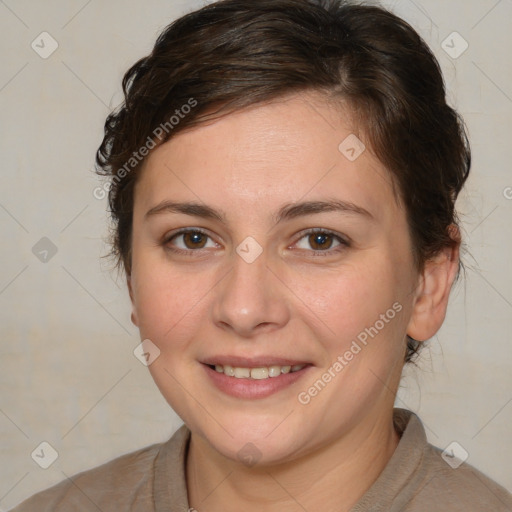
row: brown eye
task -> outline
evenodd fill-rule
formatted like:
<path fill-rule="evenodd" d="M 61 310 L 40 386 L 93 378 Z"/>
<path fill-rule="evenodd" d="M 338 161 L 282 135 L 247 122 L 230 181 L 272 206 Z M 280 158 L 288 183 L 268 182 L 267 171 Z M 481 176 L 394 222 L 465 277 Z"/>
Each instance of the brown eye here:
<path fill-rule="evenodd" d="M 333 236 L 329 234 L 325 233 L 313 233 L 308 236 L 308 241 L 312 249 L 317 250 L 327 250 L 331 248 L 333 241 Z"/>
<path fill-rule="evenodd" d="M 185 246 L 189 249 L 193 249 L 202 248 L 206 245 L 207 240 L 207 236 L 200 232 L 187 232 L 182 235 Z"/>
<path fill-rule="evenodd" d="M 340 236 L 330 231 L 315 228 L 314 230 L 306 231 L 300 239 L 296 242 L 295 247 L 299 249 L 317 253 L 321 252 L 330 253 L 341 250 L 350 246 L 349 242 L 345 240 Z"/>
<path fill-rule="evenodd" d="M 218 247 L 208 234 L 196 229 L 187 229 L 174 234 L 165 241 L 165 244 L 169 249 L 183 252 Z"/>

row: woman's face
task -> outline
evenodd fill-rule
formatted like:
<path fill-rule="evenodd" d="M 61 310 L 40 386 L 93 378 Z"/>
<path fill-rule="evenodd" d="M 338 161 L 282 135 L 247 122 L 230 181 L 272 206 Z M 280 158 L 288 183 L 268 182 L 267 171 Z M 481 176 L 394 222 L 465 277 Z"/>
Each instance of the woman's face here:
<path fill-rule="evenodd" d="M 134 319 L 143 340 L 149 339 L 161 351 L 149 369 L 163 396 L 193 431 L 226 457 L 236 459 L 247 453 L 268 463 L 290 460 L 367 426 L 384 416 L 389 417 L 403 364 L 407 327 L 411 320 L 417 280 L 405 212 L 395 201 L 387 169 L 355 140 L 346 116 L 323 101 L 321 95 L 297 95 L 229 115 L 217 121 L 179 134 L 149 155 L 136 188 L 133 224 L 132 273 L 129 281 Z M 305 364 L 305 368 L 286 374 L 290 366 Z"/>

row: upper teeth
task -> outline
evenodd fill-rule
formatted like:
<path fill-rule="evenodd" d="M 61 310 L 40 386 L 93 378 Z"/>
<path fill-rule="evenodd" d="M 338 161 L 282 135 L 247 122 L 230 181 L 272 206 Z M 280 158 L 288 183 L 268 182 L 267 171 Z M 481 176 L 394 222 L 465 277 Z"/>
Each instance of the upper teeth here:
<path fill-rule="evenodd" d="M 215 365 L 215 370 L 220 373 L 223 373 L 229 376 L 237 378 L 266 379 L 270 377 L 278 377 L 279 375 L 300 370 L 306 366 L 305 364 L 297 364 L 299 365 L 288 366 L 290 365 L 285 366 L 275 365 L 267 367 L 250 368 L 238 367 L 234 367 L 227 365 Z"/>

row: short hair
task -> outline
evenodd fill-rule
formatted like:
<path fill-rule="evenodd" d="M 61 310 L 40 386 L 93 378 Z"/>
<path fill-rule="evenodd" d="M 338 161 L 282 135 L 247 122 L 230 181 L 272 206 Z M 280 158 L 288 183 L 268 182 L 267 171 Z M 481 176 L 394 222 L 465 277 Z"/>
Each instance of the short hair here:
<path fill-rule="evenodd" d="M 416 269 L 423 270 L 425 262 L 445 248 L 459 243 L 449 226 L 458 224 L 455 201 L 469 174 L 471 159 L 468 139 L 462 119 L 447 103 L 443 77 L 438 63 L 428 46 L 409 24 L 384 8 L 341 0 L 221 0 L 175 20 L 159 36 L 150 55 L 138 60 L 123 77 L 124 103 L 106 119 L 104 138 L 96 154 L 97 173 L 109 177 L 109 205 L 113 222 L 112 253 L 128 275 L 131 271 L 131 242 L 135 184 L 148 151 L 186 129 L 196 126 L 215 115 L 220 116 L 295 93 L 317 91 L 348 106 L 359 134 L 367 146 L 389 171 L 395 195 L 405 207 Z M 410 360 L 417 347 L 409 337 L 406 361 Z"/>

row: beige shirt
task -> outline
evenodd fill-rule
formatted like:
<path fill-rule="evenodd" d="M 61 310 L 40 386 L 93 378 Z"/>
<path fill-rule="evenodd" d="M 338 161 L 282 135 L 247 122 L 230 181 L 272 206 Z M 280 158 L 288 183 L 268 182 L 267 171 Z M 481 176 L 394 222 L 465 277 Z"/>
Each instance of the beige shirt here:
<path fill-rule="evenodd" d="M 395 427 L 401 438 L 395 452 L 378 478 L 353 508 L 350 512 L 430 512 L 435 511 L 466 512 L 499 512 L 512 511 L 512 494 L 466 463 L 454 469 L 441 457 L 442 451 L 428 443 L 422 423 L 416 415 L 408 410 L 395 408 L 394 413 Z M 93 469 L 78 474 L 26 500 L 10 512 L 189 512 L 185 475 L 185 466 L 190 430 L 183 425 L 167 442 L 153 445 L 122 456 Z"/>

